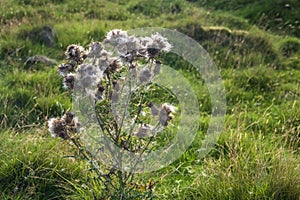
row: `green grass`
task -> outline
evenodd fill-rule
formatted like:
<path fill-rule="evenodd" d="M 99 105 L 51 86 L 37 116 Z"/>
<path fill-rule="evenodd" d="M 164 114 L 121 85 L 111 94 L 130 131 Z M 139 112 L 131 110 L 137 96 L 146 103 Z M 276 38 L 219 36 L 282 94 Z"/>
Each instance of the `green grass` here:
<path fill-rule="evenodd" d="M 84 164 L 79 162 L 74 162 L 74 159 L 63 158 L 64 156 L 73 155 L 68 150 L 67 145 L 57 140 L 49 140 L 42 131 L 36 131 L 36 130 L 25 133 L 9 132 L 1 132 L 1 152 L 0 156 L 1 160 L 0 179 L 0 195 L 1 199 L 56 199 L 60 199 L 74 193 L 74 191 L 79 192 L 78 188 L 82 187 L 81 185 L 86 177 L 85 175 Z"/>
<path fill-rule="evenodd" d="M 272 1 L 258 0 L 254 1 L 246 0 L 236 0 L 228 1 L 224 0 L 216 1 L 210 0 L 204 1 L 200 1 L 194 0 L 199 5 L 208 8 L 211 10 L 220 10 L 232 13 L 237 16 L 240 16 L 244 18 L 249 20 L 249 22 L 256 25 L 265 30 L 285 35 L 286 34 L 295 36 L 299 38 L 299 23 L 300 25 L 299 9 L 300 3 L 296 0 L 278 0 Z"/>
<path fill-rule="evenodd" d="M 116 28 L 128 29 L 153 26 L 175 29 L 184 33 L 198 41 L 209 53 L 215 62 L 221 74 L 226 91 L 227 111 L 225 126 L 221 136 L 214 148 L 205 158 L 199 159 L 198 151 L 201 147 L 201 136 L 207 129 L 210 111 L 210 102 L 208 98 L 207 89 L 201 78 L 189 64 L 172 55 L 168 55 L 163 58 L 165 63 L 180 71 L 191 83 L 199 99 L 199 106 L 201 110 L 200 127 L 195 140 L 186 152 L 176 161 L 169 166 L 156 172 L 137 176 L 140 181 L 155 180 L 155 199 L 300 199 L 300 193 L 300 119 L 300 82 L 300 67 L 299 8 L 298 1 L 247 1 L 243 0 L 225 1 L 159 1 L 130 0 L 98 1 L 32 0 L 0 1 L 0 141 L 0 199 L 93 199 L 92 190 L 97 198 L 101 198 L 101 185 L 93 180 L 88 178 L 90 174 L 83 160 L 64 157 L 77 153 L 67 143 L 51 138 L 46 128 L 46 121 L 51 117 L 60 115 L 72 106 L 69 94 L 62 89 L 55 67 L 40 64 L 25 68 L 24 63 L 28 57 L 35 55 L 45 55 L 63 63 L 65 48 L 72 43 L 87 45 L 93 40 L 102 40 L 108 30 Z M 32 31 L 40 29 L 46 25 L 50 25 L 55 29 L 57 36 L 57 45 L 50 47 L 46 46 L 37 38 L 29 36 Z"/>

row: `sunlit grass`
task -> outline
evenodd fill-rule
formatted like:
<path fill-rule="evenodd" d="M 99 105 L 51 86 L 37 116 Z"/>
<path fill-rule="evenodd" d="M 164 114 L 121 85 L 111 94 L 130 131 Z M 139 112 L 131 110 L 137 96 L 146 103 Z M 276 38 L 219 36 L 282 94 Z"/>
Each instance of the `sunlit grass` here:
<path fill-rule="evenodd" d="M 214 148 L 205 158 L 198 159 L 198 151 L 201 146 L 201 139 L 207 128 L 209 120 L 210 104 L 207 89 L 201 78 L 191 66 L 172 55 L 168 55 L 163 59 L 173 68 L 180 71 L 192 84 L 198 98 L 201 111 L 199 131 L 194 141 L 187 151 L 179 159 L 169 166 L 156 172 L 137 176 L 141 180 L 154 179 L 156 199 L 291 199 L 299 200 L 300 196 L 300 167 L 299 148 L 300 116 L 299 112 L 300 78 L 299 66 L 300 50 L 300 39 L 293 36 L 296 32 L 287 28 L 289 36 L 280 31 L 272 32 L 272 28 L 266 31 L 261 29 L 264 24 L 257 24 L 257 16 L 250 19 L 250 23 L 244 17 L 249 18 L 255 9 L 262 10 L 257 3 L 248 8 L 234 1 L 216 11 L 210 9 L 197 7 L 199 3 L 188 3 L 188 1 L 129 1 L 67 1 L 63 0 L 29 1 L 2 1 L 0 8 L 0 128 L 0 199 L 101 199 L 101 184 L 89 178 L 90 173 L 82 160 L 66 157 L 74 154 L 74 149 L 64 142 L 51 138 L 44 122 L 51 117 L 58 116 L 71 107 L 71 96 L 62 89 L 55 67 L 41 64 L 25 68 L 24 63 L 29 56 L 41 54 L 62 62 L 64 58 L 63 52 L 68 44 L 75 43 L 85 46 L 92 41 L 103 40 L 107 31 L 116 28 L 128 29 L 140 27 L 159 26 L 178 30 L 196 39 L 210 54 L 220 71 L 226 91 L 227 105 L 226 123 L 222 134 Z M 49 24 L 55 29 L 58 39 L 57 46 L 48 47 L 28 37 L 29 31 Z M 208 6 L 216 8 L 221 2 L 209 2 Z M 234 13 L 230 11 L 233 7 L 237 9 Z"/>

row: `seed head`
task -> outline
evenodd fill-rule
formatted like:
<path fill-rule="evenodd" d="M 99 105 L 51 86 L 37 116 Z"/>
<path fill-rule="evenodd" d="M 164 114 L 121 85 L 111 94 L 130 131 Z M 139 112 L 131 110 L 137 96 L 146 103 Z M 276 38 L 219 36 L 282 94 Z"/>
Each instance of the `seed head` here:
<path fill-rule="evenodd" d="M 165 103 L 163 104 L 162 104 L 159 114 L 159 121 L 160 125 L 165 126 L 167 126 L 169 121 L 173 118 L 172 112 L 173 113 L 175 113 L 176 109 L 175 107 L 166 103 Z"/>
<path fill-rule="evenodd" d="M 63 80 L 63 87 L 66 89 L 73 90 L 76 78 L 76 74 L 70 73 L 66 75 Z"/>

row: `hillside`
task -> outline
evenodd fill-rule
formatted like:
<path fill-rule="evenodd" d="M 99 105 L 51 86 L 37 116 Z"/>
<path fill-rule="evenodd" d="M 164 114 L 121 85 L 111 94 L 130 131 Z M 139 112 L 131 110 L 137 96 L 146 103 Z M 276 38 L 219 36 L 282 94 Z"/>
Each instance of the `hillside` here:
<path fill-rule="evenodd" d="M 102 41 L 109 30 L 114 29 L 126 30 L 147 27 L 162 27 L 179 31 L 195 39 L 210 55 L 220 72 L 225 89 L 227 102 L 227 111 L 224 129 L 214 149 L 204 158 L 198 160 L 198 153 L 201 145 L 198 140 L 207 129 L 211 109 L 209 97 L 202 79 L 189 64 L 171 55 L 165 57 L 165 62 L 181 73 L 191 82 L 199 100 L 199 107 L 202 114 L 198 135 L 186 152 L 176 161 L 167 167 L 153 173 L 137 176 L 141 180 L 155 180 L 155 199 L 275 199 L 298 200 L 300 196 L 300 111 L 300 73 L 299 2 L 295 0 L 257 1 L 238 0 L 232 1 L 214 1 L 180 0 L 170 1 L 154 0 L 150 1 L 138 0 L 89 1 L 43 0 L 0 1 L 0 158 L 0 199 L 101 199 L 101 186 L 89 178 L 86 162 L 80 159 L 66 158 L 77 151 L 66 142 L 51 137 L 47 129 L 47 120 L 52 117 L 60 116 L 73 105 L 68 92 L 61 87 L 62 80 L 57 73 L 57 65 L 65 61 L 64 52 L 69 44 L 79 44 L 86 47 L 92 41 Z"/>

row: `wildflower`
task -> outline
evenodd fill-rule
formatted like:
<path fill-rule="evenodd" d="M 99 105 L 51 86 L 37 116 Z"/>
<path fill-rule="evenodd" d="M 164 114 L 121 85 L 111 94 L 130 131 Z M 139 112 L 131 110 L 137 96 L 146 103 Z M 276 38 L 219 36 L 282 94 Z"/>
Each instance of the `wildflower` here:
<path fill-rule="evenodd" d="M 151 39 L 153 40 L 153 44 L 152 44 L 154 48 L 156 48 L 162 51 L 169 52 L 172 46 L 171 45 L 167 40 L 168 39 L 162 36 L 158 33 L 155 34 L 151 35 Z"/>
<path fill-rule="evenodd" d="M 151 37 L 146 37 L 142 38 L 142 42 L 141 42 L 143 46 L 147 51 L 149 57 L 152 58 L 156 57 L 161 51 L 169 52 L 172 46 L 171 45 L 167 40 L 167 39 L 162 36 L 158 33 L 154 34 L 152 34 Z"/>
<path fill-rule="evenodd" d="M 75 133 L 79 132 L 79 130 L 81 126 L 80 122 L 79 122 L 77 117 L 75 117 L 75 114 L 73 112 L 67 111 L 62 118 L 63 121 L 65 122 L 67 129 L 68 132 Z"/>
<path fill-rule="evenodd" d="M 119 44 L 124 43 L 124 40 L 129 37 L 128 36 L 127 31 L 124 31 L 120 29 L 116 29 L 109 31 L 106 36 L 104 41 L 106 42 L 104 43 L 109 43 L 114 46 L 118 45 Z"/>
<path fill-rule="evenodd" d="M 155 106 L 151 101 L 148 105 L 150 108 L 151 113 L 154 117 L 155 116 L 159 114 L 159 108 L 158 110 L 157 106 Z"/>
<path fill-rule="evenodd" d="M 103 75 L 103 73 L 97 66 L 90 64 L 86 64 L 84 63 L 80 65 L 79 66 L 77 70 L 77 86 L 83 88 L 90 89 L 95 88 L 97 84 L 101 79 Z"/>
<path fill-rule="evenodd" d="M 132 62 L 139 57 L 143 57 L 141 41 L 140 39 L 134 36 L 128 36 L 127 32 L 119 29 L 115 29 L 117 30 L 113 30 L 108 33 L 105 39 L 105 42 L 110 44 L 115 47 L 123 60 L 130 63 Z"/>
<path fill-rule="evenodd" d="M 78 133 L 80 128 L 81 128 L 81 124 L 79 122 L 77 117 L 75 117 L 75 114 L 69 111 L 67 111 L 62 118 L 56 117 L 58 118 L 52 118 L 48 121 L 48 125 L 50 133 L 52 137 L 59 137 L 66 140 L 67 139 L 69 139 L 72 134 L 77 133 Z"/>
<path fill-rule="evenodd" d="M 63 87 L 66 89 L 72 90 L 74 87 L 75 82 L 76 78 L 76 74 L 70 73 L 68 74 L 65 76 L 64 75 L 63 83 Z"/>
<path fill-rule="evenodd" d="M 63 121 L 64 119 L 64 122 L 68 125 L 72 125 L 75 115 L 73 112 L 67 111 L 62 118 Z"/>
<path fill-rule="evenodd" d="M 108 60 L 108 66 L 105 71 L 105 73 L 112 73 L 116 72 L 120 70 L 122 66 L 121 62 L 115 58 L 111 58 L 109 59 Z"/>
<path fill-rule="evenodd" d="M 130 54 L 133 58 L 136 58 L 138 56 L 138 52 L 141 48 L 141 43 L 139 39 L 133 36 L 131 36 L 129 37 L 123 38 L 122 43 L 120 43 L 116 46 L 118 50 L 121 55 L 126 55 Z"/>
<path fill-rule="evenodd" d="M 97 64 L 101 71 L 105 72 L 114 72 L 118 70 L 121 66 L 121 63 L 116 59 L 118 58 L 112 57 L 112 55 L 110 53 L 105 50 L 102 50 L 100 56 L 100 57 Z"/>
<path fill-rule="evenodd" d="M 124 61 L 128 63 L 133 63 L 135 59 L 135 55 L 132 53 L 125 53 L 127 54 L 120 55 L 120 58 Z"/>
<path fill-rule="evenodd" d="M 50 131 L 52 137 L 59 137 L 64 139 L 68 139 L 69 137 L 69 135 L 68 135 L 64 121 L 65 120 L 63 120 L 59 118 L 51 118 L 48 122 L 49 131 Z"/>
<path fill-rule="evenodd" d="M 140 72 L 139 78 L 140 82 L 145 83 L 143 82 L 147 82 L 149 81 L 151 77 L 151 73 L 149 69 L 145 67 L 146 68 L 143 68 Z"/>
<path fill-rule="evenodd" d="M 98 42 L 92 42 L 90 45 L 89 50 L 88 57 L 97 58 L 99 58 L 101 55 L 101 51 L 104 50 L 104 45 L 103 47 L 102 43 Z"/>
<path fill-rule="evenodd" d="M 126 46 L 127 53 L 128 52 L 134 51 L 138 51 L 140 50 L 142 46 L 141 47 L 141 43 L 140 39 L 134 36 L 130 36 L 130 38 L 129 36 L 125 42 Z"/>
<path fill-rule="evenodd" d="M 135 136 L 140 138 L 152 136 L 153 135 L 152 130 L 153 132 L 154 128 L 153 126 L 147 124 L 143 124 L 143 125 L 139 127 L 138 132 L 132 134 Z"/>
<path fill-rule="evenodd" d="M 58 67 L 58 71 L 59 75 L 64 76 L 70 72 L 74 71 L 75 68 L 73 64 L 71 63 L 64 63 L 66 64 L 62 64 Z"/>
<path fill-rule="evenodd" d="M 82 62 L 84 59 L 86 55 L 84 53 L 84 49 L 83 47 L 78 45 L 73 44 L 68 46 L 66 51 L 65 54 L 69 60 L 74 61 L 78 63 L 82 63 Z"/>
<path fill-rule="evenodd" d="M 169 125 L 168 124 L 168 120 L 169 121 L 173 118 L 172 113 L 175 113 L 176 109 L 175 107 L 166 103 L 162 104 L 159 114 L 159 121 L 160 125 L 165 126 Z"/>

